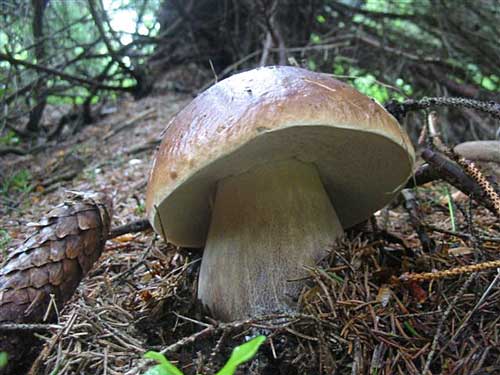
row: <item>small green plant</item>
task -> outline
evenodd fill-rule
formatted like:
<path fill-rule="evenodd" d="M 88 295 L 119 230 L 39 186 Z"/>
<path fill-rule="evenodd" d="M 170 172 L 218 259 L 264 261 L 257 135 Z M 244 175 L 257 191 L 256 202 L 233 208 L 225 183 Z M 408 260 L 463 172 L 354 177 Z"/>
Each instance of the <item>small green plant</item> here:
<path fill-rule="evenodd" d="M 27 192 L 32 188 L 30 184 L 31 176 L 30 172 L 26 169 L 22 169 L 6 177 L 2 183 L 0 187 L 0 192 L 5 196 L 12 192 L 18 192 L 22 193 Z"/>
<path fill-rule="evenodd" d="M 8 146 L 12 146 L 17 145 L 20 143 L 20 140 L 16 133 L 10 130 L 3 136 L 0 136 L 0 144 Z"/>
<path fill-rule="evenodd" d="M 456 232 L 457 228 L 456 227 L 456 223 L 455 206 L 450 192 L 447 186 L 444 187 L 444 192 L 446 196 L 449 213 L 451 222 L 451 228 L 453 232 Z"/>
<path fill-rule="evenodd" d="M 135 209 L 134 208 L 134 213 L 139 216 L 143 216 L 143 215 L 146 211 L 146 209 L 144 204 L 139 202 Z"/>
<path fill-rule="evenodd" d="M 11 240 L 11 238 L 8 232 L 4 229 L 0 229 L 0 252 L 4 257 L 7 255 L 6 252 L 8 246 Z"/>
<path fill-rule="evenodd" d="M 6 366 L 8 362 L 8 354 L 5 352 L 0 352 L 0 368 L 2 368 Z"/>
<path fill-rule="evenodd" d="M 233 351 L 229 359 L 221 370 L 214 375 L 233 375 L 235 372 L 238 366 L 252 359 L 256 354 L 259 348 L 266 339 L 266 336 L 257 336 L 251 340 L 233 349 Z M 145 358 L 157 360 L 158 364 L 148 370 L 144 375 L 184 375 L 179 369 L 167 360 L 163 354 L 149 350 L 144 356 Z"/>

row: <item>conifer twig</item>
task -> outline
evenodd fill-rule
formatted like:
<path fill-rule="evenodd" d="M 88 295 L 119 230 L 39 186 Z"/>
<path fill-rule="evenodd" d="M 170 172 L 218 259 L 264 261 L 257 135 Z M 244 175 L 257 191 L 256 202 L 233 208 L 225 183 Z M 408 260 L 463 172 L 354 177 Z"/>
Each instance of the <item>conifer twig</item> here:
<path fill-rule="evenodd" d="M 405 273 L 399 277 L 399 280 L 404 282 L 411 281 L 427 281 L 436 280 L 444 278 L 453 277 L 463 274 L 477 272 L 486 271 L 491 269 L 500 268 L 500 260 L 493 260 L 495 261 L 490 261 L 453 268 L 446 270 L 432 272 L 422 273 Z"/>
<path fill-rule="evenodd" d="M 391 101 L 384 107 L 399 120 L 403 119 L 408 112 L 425 109 L 438 106 L 468 108 L 486 113 L 499 120 L 500 120 L 500 103 L 492 101 L 483 101 L 466 98 L 454 97 L 424 97 L 417 100 L 410 99 L 402 102 Z"/>

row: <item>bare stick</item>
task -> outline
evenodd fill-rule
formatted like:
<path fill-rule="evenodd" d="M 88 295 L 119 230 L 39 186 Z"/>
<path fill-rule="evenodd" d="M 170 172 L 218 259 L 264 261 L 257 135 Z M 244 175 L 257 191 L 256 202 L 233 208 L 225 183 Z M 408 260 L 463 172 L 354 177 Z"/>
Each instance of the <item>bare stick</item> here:
<path fill-rule="evenodd" d="M 135 125 L 138 121 L 143 120 L 150 116 L 156 112 L 156 108 L 151 108 L 141 112 L 116 128 L 111 130 L 108 134 L 103 137 L 105 141 L 116 134 L 126 129 Z"/>
<path fill-rule="evenodd" d="M 3 331 L 47 331 L 53 329 L 60 329 L 64 328 L 60 325 L 54 324 L 34 324 L 2 323 L 0 326 L 0 332 Z"/>
<path fill-rule="evenodd" d="M 411 189 L 403 189 L 401 193 L 405 201 L 404 206 L 410 217 L 410 222 L 413 227 L 417 233 L 421 243 L 422 247 L 425 252 L 430 252 L 434 251 L 435 247 L 434 241 L 429 237 L 425 229 L 425 225 L 422 223 L 421 214 L 418 207 L 418 203 L 414 193 Z"/>
<path fill-rule="evenodd" d="M 7 54 L 0 52 L 0 61 L 3 60 L 8 62 L 14 65 L 19 65 L 24 66 L 31 69 L 44 72 L 49 74 L 58 76 L 63 79 L 70 81 L 76 82 L 87 85 L 93 86 L 101 89 L 108 90 L 121 91 L 132 92 L 134 88 L 132 87 L 111 86 L 107 85 L 85 78 L 71 75 L 61 71 L 29 62 L 24 60 L 20 60 L 13 57 Z"/>
<path fill-rule="evenodd" d="M 391 101 L 385 106 L 387 110 L 393 114 L 396 118 L 401 119 L 405 117 L 408 112 L 425 109 L 437 106 L 456 107 L 462 107 L 484 112 L 499 120 L 500 118 L 500 104 L 490 100 L 489 102 L 457 97 L 425 97 L 418 100 L 408 100 L 401 102 Z"/>
<path fill-rule="evenodd" d="M 107 239 L 112 239 L 128 233 L 135 233 L 145 231 L 151 229 L 151 225 L 147 219 L 141 219 L 132 222 L 128 224 L 114 228 L 110 232 Z"/>
<path fill-rule="evenodd" d="M 429 164 L 424 164 L 419 166 L 417 170 L 414 172 L 414 176 L 407 182 L 406 188 L 410 188 L 423 185 L 427 183 L 441 179 L 441 177 L 436 169 L 432 168 Z"/>
<path fill-rule="evenodd" d="M 433 226 L 435 225 L 426 224 L 426 226 L 429 230 L 454 236 L 461 238 L 467 239 L 471 239 L 472 236 L 469 234 L 461 232 L 455 232 Z M 500 237 L 492 237 L 479 235 L 478 238 L 482 241 L 496 242 L 500 242 Z"/>
<path fill-rule="evenodd" d="M 490 201 L 482 188 L 469 176 L 464 172 L 462 168 L 438 152 L 430 149 L 426 149 L 421 153 L 422 158 L 428 162 L 431 167 L 437 171 L 441 178 L 472 198 L 478 203 L 485 207 L 495 215 L 497 215 L 497 211 L 494 205 Z"/>

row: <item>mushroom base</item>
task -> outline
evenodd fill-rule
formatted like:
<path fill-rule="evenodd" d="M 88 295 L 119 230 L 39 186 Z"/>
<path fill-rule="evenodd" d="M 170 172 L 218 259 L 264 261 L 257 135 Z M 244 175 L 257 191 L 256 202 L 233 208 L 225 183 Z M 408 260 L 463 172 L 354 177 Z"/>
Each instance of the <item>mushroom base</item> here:
<path fill-rule="evenodd" d="M 259 315 L 294 310 L 303 284 L 300 279 L 308 275 L 303 266 L 313 266 L 327 254 L 327 250 L 343 232 L 342 227 L 321 181 L 315 165 L 294 160 L 284 160 L 256 167 L 245 173 L 223 179 L 218 183 L 211 223 L 201 265 L 198 290 L 198 296 L 217 318 L 228 321 Z"/>

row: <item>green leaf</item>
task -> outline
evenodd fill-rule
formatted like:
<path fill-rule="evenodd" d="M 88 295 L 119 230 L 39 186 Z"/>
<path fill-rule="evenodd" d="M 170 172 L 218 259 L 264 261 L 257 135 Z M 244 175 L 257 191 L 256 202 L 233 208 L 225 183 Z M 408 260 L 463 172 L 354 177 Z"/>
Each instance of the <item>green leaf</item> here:
<path fill-rule="evenodd" d="M 447 197 L 448 208 L 451 222 L 451 228 L 453 232 L 456 232 L 457 228 L 456 227 L 455 212 L 455 208 L 452 196 L 447 186 L 445 186 L 445 193 Z"/>
<path fill-rule="evenodd" d="M 405 320 L 404 325 L 411 334 L 415 337 L 419 337 L 419 335 L 418 333 L 411 324 L 407 320 L 406 322 Z"/>
<path fill-rule="evenodd" d="M 144 375 L 169 375 L 170 373 L 161 365 L 157 365 L 153 367 L 152 367 L 145 372 Z"/>
<path fill-rule="evenodd" d="M 317 22 L 321 24 L 325 23 L 326 22 L 326 18 L 322 15 L 318 15 L 316 18 Z"/>
<path fill-rule="evenodd" d="M 266 337 L 261 335 L 235 348 L 234 349 L 228 361 L 225 365 L 216 375 L 232 375 L 236 370 L 238 366 L 248 361 L 254 357 L 257 352 L 259 348 L 266 339 Z"/>
<path fill-rule="evenodd" d="M 168 361 L 163 354 L 154 351 L 150 351 L 144 354 L 144 358 L 156 360 L 159 364 L 149 369 L 144 375 L 183 375 L 183 373 L 175 366 Z"/>
<path fill-rule="evenodd" d="M 8 354 L 5 352 L 0 352 L 0 368 L 2 368 L 6 366 L 8 361 Z"/>

